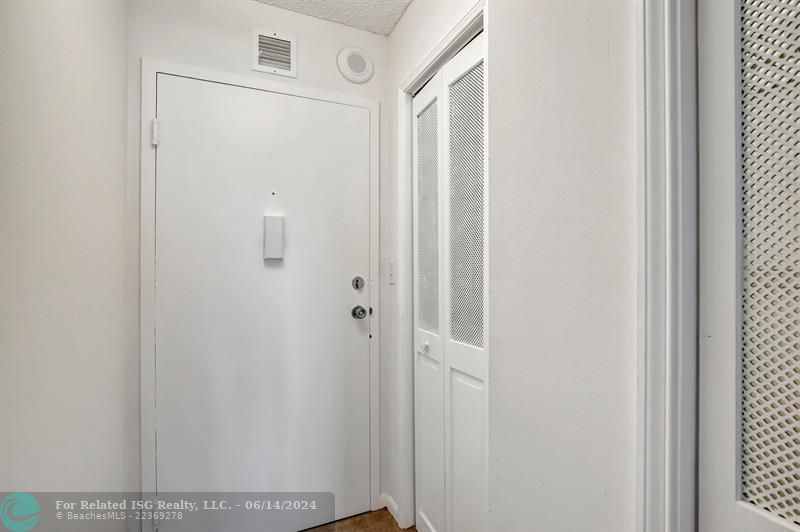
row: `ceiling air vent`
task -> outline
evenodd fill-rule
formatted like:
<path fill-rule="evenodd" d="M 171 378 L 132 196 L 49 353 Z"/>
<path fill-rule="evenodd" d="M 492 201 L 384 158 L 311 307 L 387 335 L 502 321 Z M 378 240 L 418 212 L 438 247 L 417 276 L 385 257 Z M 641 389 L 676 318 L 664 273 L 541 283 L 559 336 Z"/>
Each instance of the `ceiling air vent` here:
<path fill-rule="evenodd" d="M 292 77 L 296 77 L 296 42 L 295 38 L 269 31 L 261 31 L 255 30 L 253 36 L 253 46 L 254 52 L 252 70 Z"/>

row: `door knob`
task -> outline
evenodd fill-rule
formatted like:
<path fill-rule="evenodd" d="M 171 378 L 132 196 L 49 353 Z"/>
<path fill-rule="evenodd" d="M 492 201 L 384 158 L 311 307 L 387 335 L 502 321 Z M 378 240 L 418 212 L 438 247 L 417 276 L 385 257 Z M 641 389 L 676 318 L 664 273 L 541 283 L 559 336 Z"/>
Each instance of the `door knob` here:
<path fill-rule="evenodd" d="M 352 308 L 351 312 L 351 316 L 355 319 L 359 319 L 359 320 L 363 319 L 367 316 L 368 312 L 362 305 L 357 305 Z"/>

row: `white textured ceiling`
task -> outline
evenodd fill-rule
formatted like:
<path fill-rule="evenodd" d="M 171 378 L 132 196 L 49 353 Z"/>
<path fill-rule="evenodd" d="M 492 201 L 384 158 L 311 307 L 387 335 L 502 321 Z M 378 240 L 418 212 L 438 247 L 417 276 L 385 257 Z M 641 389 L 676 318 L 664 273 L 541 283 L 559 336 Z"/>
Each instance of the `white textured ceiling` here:
<path fill-rule="evenodd" d="M 382 35 L 389 35 L 396 24 L 412 0 L 257 0 L 266 4 L 323 19 L 336 22 Z"/>

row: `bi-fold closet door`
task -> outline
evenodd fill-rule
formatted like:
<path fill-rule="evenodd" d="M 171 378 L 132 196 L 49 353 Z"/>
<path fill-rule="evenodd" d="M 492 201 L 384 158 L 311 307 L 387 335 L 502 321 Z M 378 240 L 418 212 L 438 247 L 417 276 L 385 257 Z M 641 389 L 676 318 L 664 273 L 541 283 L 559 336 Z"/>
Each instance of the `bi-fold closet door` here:
<path fill-rule="evenodd" d="M 437 73 L 413 99 L 413 131 L 415 391 L 415 442 L 416 524 L 419 531 L 485 530 L 487 517 L 488 371 L 487 183 L 486 178 L 484 60 L 483 35 L 478 35 Z"/>

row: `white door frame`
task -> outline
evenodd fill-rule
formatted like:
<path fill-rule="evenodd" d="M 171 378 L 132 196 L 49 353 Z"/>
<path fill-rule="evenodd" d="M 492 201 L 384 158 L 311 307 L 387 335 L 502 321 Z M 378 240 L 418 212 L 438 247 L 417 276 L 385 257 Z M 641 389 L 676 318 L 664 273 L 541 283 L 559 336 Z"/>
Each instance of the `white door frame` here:
<path fill-rule="evenodd" d="M 414 353 L 413 242 L 413 126 L 413 97 L 441 68 L 478 34 L 485 31 L 487 6 L 485 0 L 477 0 L 475 5 L 407 76 L 397 89 L 398 107 L 397 185 L 398 239 L 397 282 L 401 288 L 398 292 L 398 307 L 400 311 L 399 336 L 399 352 L 413 361 Z M 400 470 L 408 471 L 407 488 L 413 491 L 415 485 L 414 476 L 414 373 L 412 367 L 410 372 L 400 375 L 400 388 L 407 398 L 401 405 L 401 417 L 405 423 L 404 437 L 408 437 L 408 444 L 403 446 L 406 452 L 398 458 Z M 411 526 L 415 521 L 416 506 L 413 498 L 405 504 L 399 504 L 388 494 L 384 494 L 384 503 L 402 528 Z M 489 64 L 485 59 L 485 80 L 488 80 Z M 484 58 L 487 58 L 488 37 L 484 42 Z M 485 158 L 488 158 L 489 145 L 485 138 Z M 487 163 L 485 167 L 485 179 L 488 184 L 489 168 Z M 485 135 L 488 135 L 488 118 L 486 119 Z M 488 104 L 484 115 L 488 117 Z M 488 262 L 488 248 L 485 256 Z M 488 100 L 488 90 L 484 99 Z M 488 451 L 486 465 L 488 470 Z"/>
<path fill-rule="evenodd" d="M 140 208 L 140 348 L 141 492 L 156 492 L 156 472 L 155 345 L 154 339 L 155 323 L 155 218 L 156 148 L 152 142 L 152 121 L 156 116 L 156 81 L 158 73 L 224 84 L 367 109 L 370 117 L 370 218 L 369 222 L 370 268 L 368 280 L 370 288 L 370 307 L 374 310 L 370 322 L 369 369 L 370 417 L 369 421 L 370 447 L 370 505 L 372 509 L 381 508 L 380 493 L 379 347 L 380 343 L 379 254 L 379 102 L 376 100 L 316 90 L 295 85 L 144 58 L 141 71 Z"/>
<path fill-rule="evenodd" d="M 639 123 L 638 244 L 638 329 L 637 529 L 646 531 L 691 532 L 696 529 L 696 427 L 698 262 L 697 247 L 697 176 L 696 0 L 641 0 L 639 18 Z"/>

